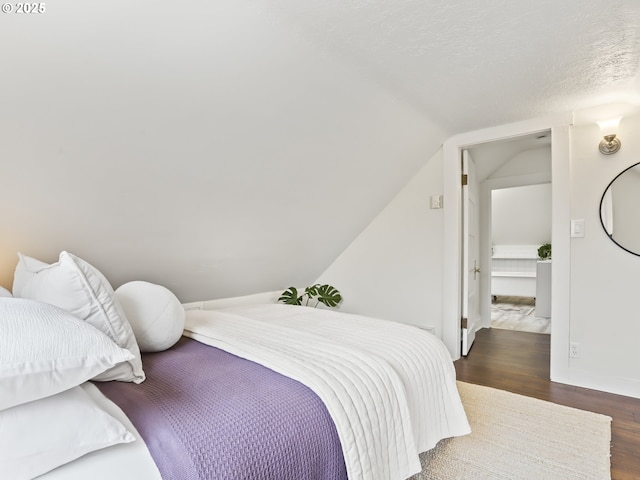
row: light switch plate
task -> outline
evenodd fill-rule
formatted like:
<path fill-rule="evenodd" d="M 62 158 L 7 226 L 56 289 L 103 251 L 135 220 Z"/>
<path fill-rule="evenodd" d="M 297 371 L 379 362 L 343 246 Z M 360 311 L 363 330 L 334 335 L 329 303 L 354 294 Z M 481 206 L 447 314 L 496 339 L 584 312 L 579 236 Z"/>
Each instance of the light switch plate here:
<path fill-rule="evenodd" d="M 581 238 L 585 237 L 585 219 L 571 219 L 571 237 L 577 238 Z"/>
<path fill-rule="evenodd" d="M 437 196 L 431 196 L 430 199 L 430 203 L 431 209 L 438 209 L 443 208 L 443 198 L 442 194 Z"/>

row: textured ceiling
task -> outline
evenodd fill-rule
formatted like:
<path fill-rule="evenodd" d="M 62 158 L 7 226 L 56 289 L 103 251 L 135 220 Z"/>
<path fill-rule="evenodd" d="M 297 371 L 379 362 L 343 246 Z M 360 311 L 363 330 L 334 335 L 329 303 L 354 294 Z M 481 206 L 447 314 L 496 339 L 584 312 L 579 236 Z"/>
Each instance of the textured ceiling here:
<path fill-rule="evenodd" d="M 457 133 L 502 123 L 581 108 L 612 101 L 639 101 L 638 75 L 640 52 L 640 2 L 636 0 L 539 0 L 534 2 L 526 0 L 429 0 L 364 0 L 352 2 L 337 0 L 277 0 L 279 8 L 318 42 L 417 107 L 451 132 Z"/>

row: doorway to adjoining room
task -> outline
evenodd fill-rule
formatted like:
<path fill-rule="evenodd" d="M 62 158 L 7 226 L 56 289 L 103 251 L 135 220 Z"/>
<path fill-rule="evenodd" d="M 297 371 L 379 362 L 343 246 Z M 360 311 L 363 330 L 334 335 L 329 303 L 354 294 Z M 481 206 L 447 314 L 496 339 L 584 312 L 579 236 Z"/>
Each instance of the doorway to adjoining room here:
<path fill-rule="evenodd" d="M 491 190 L 491 235 L 492 239 L 491 274 L 491 327 L 495 328 L 547 334 L 551 333 L 550 312 L 551 266 L 550 259 L 541 260 L 540 256 L 545 254 L 543 245 L 550 245 L 551 233 L 551 183 Z"/>

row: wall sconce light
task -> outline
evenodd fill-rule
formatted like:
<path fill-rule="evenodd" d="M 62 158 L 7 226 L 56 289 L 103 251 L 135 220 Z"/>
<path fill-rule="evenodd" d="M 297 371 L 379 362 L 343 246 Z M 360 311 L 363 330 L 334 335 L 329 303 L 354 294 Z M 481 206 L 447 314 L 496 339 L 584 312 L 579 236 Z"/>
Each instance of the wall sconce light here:
<path fill-rule="evenodd" d="M 602 154 L 609 155 L 616 153 L 621 148 L 621 141 L 616 137 L 621 117 L 611 119 L 597 122 L 603 135 L 603 140 L 600 141 L 599 146 L 599 150 Z"/>

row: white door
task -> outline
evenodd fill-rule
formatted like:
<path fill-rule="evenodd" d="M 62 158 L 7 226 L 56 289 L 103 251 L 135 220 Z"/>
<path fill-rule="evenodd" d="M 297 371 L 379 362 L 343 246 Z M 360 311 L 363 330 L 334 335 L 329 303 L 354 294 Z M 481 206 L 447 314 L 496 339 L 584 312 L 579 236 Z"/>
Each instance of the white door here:
<path fill-rule="evenodd" d="M 461 355 L 467 356 L 475 338 L 475 333 L 481 324 L 479 294 L 480 290 L 479 247 L 479 190 L 475 170 L 475 165 L 468 151 L 463 149 L 462 162 L 463 183 L 462 190 L 463 199 L 462 204 L 462 242 L 463 246 L 462 257 L 462 301 L 461 310 L 462 314 L 461 329 L 462 346 Z"/>

